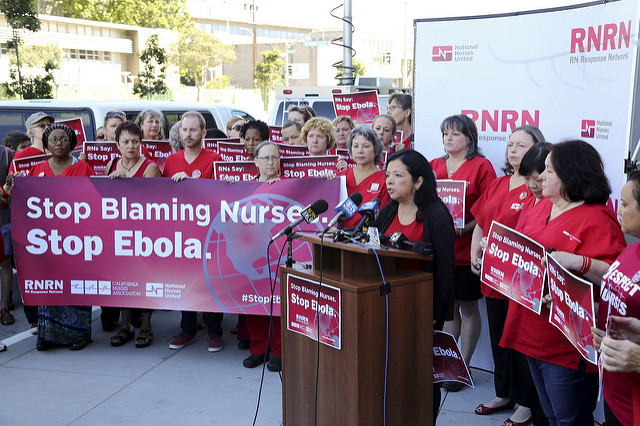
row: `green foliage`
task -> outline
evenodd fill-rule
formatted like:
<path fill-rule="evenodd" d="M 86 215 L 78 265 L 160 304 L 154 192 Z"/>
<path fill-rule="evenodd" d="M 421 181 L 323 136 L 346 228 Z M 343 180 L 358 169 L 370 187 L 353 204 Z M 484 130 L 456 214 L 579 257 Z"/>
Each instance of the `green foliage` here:
<path fill-rule="evenodd" d="M 207 89 L 223 89 L 227 88 L 230 84 L 231 80 L 229 76 L 223 75 L 221 76 L 216 77 L 211 81 L 207 82 L 204 87 Z"/>
<path fill-rule="evenodd" d="M 143 98 L 150 99 L 154 95 L 160 95 L 168 93 L 168 89 L 165 83 L 166 75 L 167 54 L 165 49 L 160 47 L 158 43 L 159 35 L 153 34 L 147 41 L 145 49 L 142 51 L 139 57 L 144 64 L 144 70 L 139 73 L 138 80 L 134 85 L 133 90 L 133 94 Z"/>
<path fill-rule="evenodd" d="M 282 82 L 284 78 L 284 62 L 279 49 L 277 49 L 270 51 L 265 51 L 261 53 L 262 60 L 257 64 L 253 74 L 253 77 L 257 87 L 261 90 L 265 111 L 268 109 L 269 93 L 274 90 L 276 86 Z"/>
<path fill-rule="evenodd" d="M 23 99 L 54 99 L 54 80 L 53 71 L 59 67 L 53 60 L 49 59 L 44 65 L 45 75 L 43 76 L 38 75 L 30 77 L 23 77 L 22 95 Z M 19 97 L 21 93 L 20 83 L 17 77 L 17 67 L 11 67 L 10 72 L 10 82 L 1 83 L 7 97 L 14 98 Z"/>
<path fill-rule="evenodd" d="M 358 60 L 354 58 L 352 62 L 352 64 L 355 69 L 353 75 L 354 78 L 358 76 L 364 76 L 366 72 L 366 69 L 363 62 Z"/>
<path fill-rule="evenodd" d="M 236 59 L 236 54 L 232 47 L 226 45 L 210 34 L 193 27 L 191 27 L 180 33 L 179 39 L 178 43 L 173 45 L 171 58 L 172 62 L 178 65 L 181 77 L 188 76 L 194 81 L 195 85 L 198 89 L 198 101 L 199 99 L 199 89 L 203 85 L 206 69 L 218 66 L 225 63 L 233 63 Z"/>
<path fill-rule="evenodd" d="M 180 30 L 194 25 L 187 11 L 187 0 L 174 0 L 170 1 L 162 0 L 56 0 L 56 6 L 60 14 L 67 17 L 139 26 L 151 28 L 164 28 Z"/>
<path fill-rule="evenodd" d="M 59 65 L 64 56 L 64 50 L 56 45 L 39 46 L 33 45 L 21 45 L 19 53 L 20 57 L 20 67 L 29 68 L 33 71 L 38 72 L 44 68 L 46 63 L 50 60 L 52 60 L 54 64 Z M 17 66 L 17 61 L 15 55 L 11 57 L 9 62 L 10 66 Z M 27 69 L 26 72 L 31 71 Z"/>
<path fill-rule="evenodd" d="M 37 16 L 37 0 L 0 0 L 0 12 L 4 15 L 7 22 L 14 31 L 18 29 L 23 29 L 35 32 L 40 30 L 41 24 Z"/>

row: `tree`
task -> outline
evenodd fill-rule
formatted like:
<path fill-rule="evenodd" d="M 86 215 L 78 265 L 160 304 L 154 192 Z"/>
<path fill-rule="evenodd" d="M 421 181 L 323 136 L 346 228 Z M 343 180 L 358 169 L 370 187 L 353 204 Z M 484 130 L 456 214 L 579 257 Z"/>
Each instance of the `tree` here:
<path fill-rule="evenodd" d="M 361 76 L 365 75 L 366 71 L 365 64 L 361 61 L 357 60 L 354 58 L 352 62 L 352 64 L 355 69 L 353 73 L 353 77 Z"/>
<path fill-rule="evenodd" d="M 145 49 L 142 51 L 139 57 L 144 64 L 144 70 L 138 74 L 138 82 L 134 83 L 133 94 L 137 95 L 141 98 L 151 99 L 154 94 L 164 94 L 168 93 L 168 89 L 165 83 L 166 75 L 166 65 L 167 59 L 166 50 L 160 47 L 158 43 L 159 35 L 153 34 L 147 41 Z"/>
<path fill-rule="evenodd" d="M 180 33 L 179 39 L 178 43 L 173 45 L 172 54 L 172 61 L 179 66 L 179 72 L 181 76 L 185 76 L 189 75 L 193 80 L 197 89 L 197 100 L 199 101 L 200 93 L 200 89 L 204 83 L 205 71 L 209 68 L 215 67 L 225 63 L 233 63 L 236 59 L 236 55 L 233 48 L 224 44 L 212 35 L 198 29 L 191 27 Z"/>
<path fill-rule="evenodd" d="M 37 0 L 0 0 L 0 12 L 4 15 L 7 22 L 12 29 L 12 40 L 8 41 L 7 45 L 14 48 L 16 53 L 17 69 L 20 92 L 22 94 L 23 84 L 20 67 L 19 48 L 20 40 L 18 34 L 18 30 L 23 29 L 35 32 L 40 30 L 41 24 L 37 16 Z"/>
<path fill-rule="evenodd" d="M 284 62 L 279 49 L 276 49 L 271 51 L 265 51 L 261 53 L 261 61 L 257 64 L 253 74 L 253 77 L 257 87 L 260 88 L 263 100 L 265 112 L 268 109 L 269 93 L 274 90 L 277 85 L 283 81 L 284 77 Z"/>
<path fill-rule="evenodd" d="M 57 64 L 50 58 L 44 65 L 45 75 L 27 76 L 22 79 L 22 87 L 19 81 L 16 77 L 16 68 L 10 68 L 10 82 L 1 83 L 7 96 L 14 97 L 21 95 L 23 99 L 54 99 L 54 80 L 53 71 L 59 68 Z"/>
<path fill-rule="evenodd" d="M 161 0 L 56 0 L 57 13 L 66 17 L 140 26 L 151 28 L 165 28 L 180 30 L 194 25 L 187 11 L 187 0 L 175 0 L 169 1 Z"/>

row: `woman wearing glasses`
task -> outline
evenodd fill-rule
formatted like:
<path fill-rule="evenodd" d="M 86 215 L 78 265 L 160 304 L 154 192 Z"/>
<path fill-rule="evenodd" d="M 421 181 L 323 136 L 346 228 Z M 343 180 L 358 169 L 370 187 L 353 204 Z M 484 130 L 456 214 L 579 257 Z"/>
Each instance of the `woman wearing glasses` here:
<path fill-rule="evenodd" d="M 389 115 L 391 115 L 396 122 L 396 129 L 402 131 L 404 141 L 400 144 L 394 145 L 394 150 L 398 151 L 404 148 L 411 148 L 412 124 L 411 125 L 412 107 L 412 97 L 408 94 L 394 93 L 389 98 L 389 105 L 387 111 Z"/>
<path fill-rule="evenodd" d="M 239 116 L 234 116 L 228 121 L 226 126 L 228 138 L 239 138 L 242 127 L 245 123 L 244 119 Z"/>
<path fill-rule="evenodd" d="M 25 148 L 14 156 L 14 160 L 29 157 L 45 154 L 47 152 L 43 144 L 43 134 L 55 120 L 54 117 L 43 112 L 37 112 L 28 117 L 26 121 L 26 126 L 27 134 L 31 139 L 32 145 Z M 9 173 L 15 173 L 13 162 L 12 162 L 9 168 Z"/>
<path fill-rule="evenodd" d="M 55 346 L 66 345 L 72 350 L 81 350 L 91 341 L 91 306 L 39 306 L 38 311 L 38 335 L 36 349 L 40 351 L 48 349 Z M 60 124 L 53 124 L 44 132 L 43 139 L 52 155 L 50 159 L 38 164 L 31 169 L 29 176 L 44 177 L 89 176 L 93 175 L 92 169 L 87 163 L 75 159 L 70 153 L 77 144 L 76 133 L 70 128 Z"/>

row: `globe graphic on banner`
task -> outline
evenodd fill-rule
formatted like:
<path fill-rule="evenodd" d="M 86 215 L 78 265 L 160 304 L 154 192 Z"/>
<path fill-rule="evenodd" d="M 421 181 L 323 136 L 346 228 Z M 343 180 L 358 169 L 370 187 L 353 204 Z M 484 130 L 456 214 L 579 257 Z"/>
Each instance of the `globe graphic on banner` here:
<path fill-rule="evenodd" d="M 320 312 L 315 316 L 313 324 L 314 329 L 314 333 L 317 339 L 318 325 L 318 317 L 319 319 L 320 331 L 320 335 L 324 339 L 331 339 L 334 346 L 339 345 L 340 341 L 340 323 L 339 318 L 336 311 L 333 311 L 334 315 L 331 315 Z M 329 343 L 325 341 L 324 343 Z"/>
<path fill-rule="evenodd" d="M 454 205 L 450 206 L 450 213 L 454 220 L 454 226 L 458 228 L 462 228 L 464 227 L 463 218 L 463 204 L 460 202 L 456 202 Z"/>
<path fill-rule="evenodd" d="M 527 271 L 522 268 L 518 268 L 513 277 L 511 289 L 511 297 L 523 303 L 526 301 L 520 296 L 524 296 L 531 301 L 531 307 L 537 307 L 540 301 L 536 296 L 538 294 L 539 288 L 538 282 L 540 281 L 537 276 Z"/>
<path fill-rule="evenodd" d="M 262 314 L 268 315 L 270 311 L 270 275 L 275 276 L 278 258 L 286 240 L 285 236 L 280 238 L 269 247 L 269 264 L 267 264 L 267 255 L 266 250 L 268 243 L 278 232 L 289 224 L 286 212 L 293 207 L 299 207 L 298 212 L 304 208 L 296 201 L 280 195 L 272 194 L 254 194 L 237 201 L 237 224 L 232 220 L 231 215 L 225 214 L 223 223 L 223 210 L 213 219 L 207 234 L 204 251 L 210 253 L 210 259 L 203 255 L 203 268 L 206 284 L 212 296 L 222 311 L 247 312 L 247 308 L 258 308 Z M 294 239 L 293 246 L 293 258 L 300 262 L 308 262 L 312 260 L 311 245 Z M 279 207 L 284 214 L 284 222 L 273 224 L 271 210 Z M 305 229 L 321 230 L 319 222 L 309 224 L 303 223 L 294 230 Z M 274 294 L 279 295 L 279 279 L 274 285 Z M 279 314 L 279 306 L 274 305 L 274 314 Z M 263 221 L 260 220 L 261 212 L 265 212 Z M 284 254 L 281 263 L 287 258 Z"/>

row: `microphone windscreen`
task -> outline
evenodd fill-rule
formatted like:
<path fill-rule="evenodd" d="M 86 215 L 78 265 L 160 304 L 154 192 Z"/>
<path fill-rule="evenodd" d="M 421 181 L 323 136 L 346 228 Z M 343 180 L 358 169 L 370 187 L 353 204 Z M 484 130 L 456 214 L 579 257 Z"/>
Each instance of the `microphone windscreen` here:
<path fill-rule="evenodd" d="M 317 201 L 313 203 L 311 207 L 314 212 L 318 215 L 322 214 L 328 210 L 328 204 L 326 200 L 322 199 L 318 199 Z"/>

